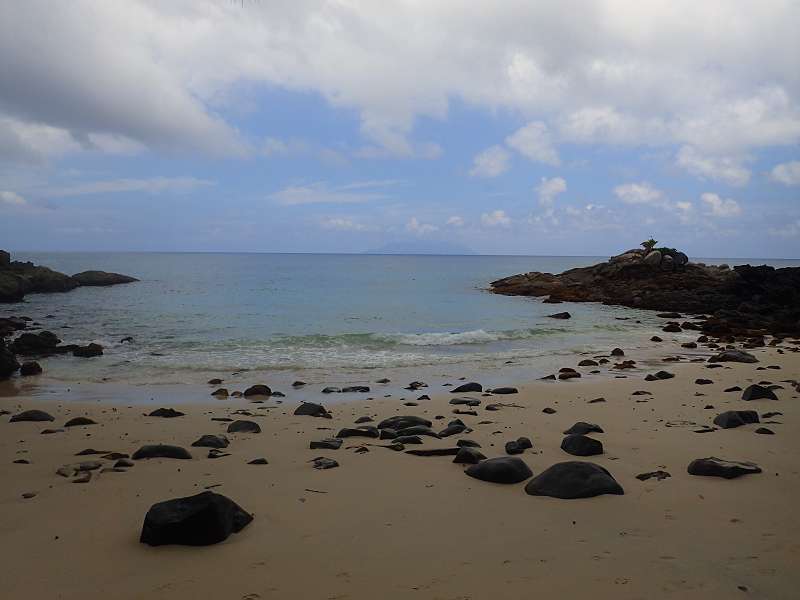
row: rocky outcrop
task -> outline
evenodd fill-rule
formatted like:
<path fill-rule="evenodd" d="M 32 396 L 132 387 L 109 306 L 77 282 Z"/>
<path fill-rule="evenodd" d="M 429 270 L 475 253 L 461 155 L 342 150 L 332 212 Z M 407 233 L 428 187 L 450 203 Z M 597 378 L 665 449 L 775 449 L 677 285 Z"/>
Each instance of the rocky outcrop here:
<path fill-rule="evenodd" d="M 31 262 L 11 261 L 9 253 L 5 251 L 0 251 L 0 301 L 5 303 L 22 301 L 25 295 L 31 293 L 44 293 L 67 292 L 81 286 L 104 286 L 139 281 L 132 277 L 115 273 L 108 273 L 100 271 L 88 271 L 71 276 L 58 272 L 43 266 L 38 266 Z"/>
<path fill-rule="evenodd" d="M 675 268 L 685 255 L 676 253 L 668 270 L 664 270 L 664 258 L 634 250 L 612 258 L 607 262 L 587 267 L 571 269 L 560 274 L 533 272 L 511 276 L 491 282 L 491 291 L 503 295 L 548 296 L 550 300 L 578 302 L 599 302 L 653 310 L 710 315 L 702 326 L 703 330 L 716 335 L 756 335 L 764 333 L 779 335 L 800 335 L 800 268 L 783 268 L 743 265 L 730 268 L 687 263 Z"/>
<path fill-rule="evenodd" d="M 15 355 L 6 347 L 5 340 L 0 337 L 0 381 L 9 377 L 20 368 L 20 364 L 16 359 Z"/>

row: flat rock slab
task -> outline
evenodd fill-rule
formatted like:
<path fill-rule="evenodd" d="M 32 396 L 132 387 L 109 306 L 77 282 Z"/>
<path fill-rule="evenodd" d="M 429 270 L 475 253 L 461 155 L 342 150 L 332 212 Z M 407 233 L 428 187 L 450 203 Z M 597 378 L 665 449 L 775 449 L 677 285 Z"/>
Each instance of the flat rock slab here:
<path fill-rule="evenodd" d="M 553 465 L 526 484 L 525 490 L 529 495 L 540 496 L 548 496 L 563 499 L 587 498 L 605 494 L 622 495 L 625 491 L 606 469 L 593 463 L 578 461 L 568 461 Z"/>
<path fill-rule="evenodd" d="M 44 411 L 36 409 L 27 410 L 12 416 L 9 422 L 51 422 L 55 420 L 53 416 Z"/>
<path fill-rule="evenodd" d="M 140 536 L 140 542 L 153 546 L 172 544 L 195 546 L 211 545 L 224 541 L 233 533 L 238 533 L 252 521 L 253 517 L 242 509 L 238 504 L 226 497 L 206 490 L 198 495 L 159 502 L 150 507 L 145 517 Z"/>
<path fill-rule="evenodd" d="M 533 473 L 526 463 L 517 457 L 499 457 L 484 460 L 466 469 L 465 473 L 469 476 L 480 480 L 494 483 L 509 484 L 519 483 L 531 477 Z"/>
<path fill-rule="evenodd" d="M 515 387 L 511 387 L 507 386 L 508 387 L 500 387 L 492 389 L 491 392 L 493 394 L 504 395 L 517 394 L 519 390 Z"/>
<path fill-rule="evenodd" d="M 324 470 L 339 467 L 339 464 L 336 460 L 324 457 L 318 457 L 308 461 L 313 463 L 313 468 L 320 470 Z"/>
<path fill-rule="evenodd" d="M 227 431 L 229 433 L 261 433 L 261 428 L 257 423 L 247 420 L 237 420 L 229 424 Z"/>
<path fill-rule="evenodd" d="M 752 384 L 745 389 L 742 394 L 742 400 L 749 401 L 763 399 L 778 400 L 778 398 L 772 389 L 756 384 Z"/>
<path fill-rule="evenodd" d="M 327 438 L 322 440 L 316 441 L 311 441 L 309 445 L 309 449 L 321 449 L 338 450 L 341 446 L 344 440 L 336 438 Z"/>
<path fill-rule="evenodd" d="M 602 454 L 604 453 L 602 442 L 581 434 L 571 434 L 564 437 L 560 446 L 563 451 L 575 456 L 590 456 Z"/>
<path fill-rule="evenodd" d="M 671 473 L 661 470 L 651 472 L 643 473 L 636 475 L 636 478 L 641 481 L 646 481 L 653 478 L 659 481 L 671 477 Z"/>
<path fill-rule="evenodd" d="M 710 357 L 707 361 L 712 363 L 717 362 L 729 362 L 752 363 L 759 363 L 758 359 L 752 354 L 743 351 L 735 350 L 726 350 Z"/>
<path fill-rule="evenodd" d="M 423 449 L 408 450 L 405 453 L 410 455 L 427 457 L 434 456 L 456 456 L 462 448 L 456 447 L 452 448 L 445 448 Z"/>
<path fill-rule="evenodd" d="M 715 457 L 708 457 L 694 460 L 689 464 L 687 470 L 690 475 L 721 477 L 727 479 L 731 479 L 739 477 L 743 475 L 761 473 L 762 471 L 760 467 L 754 463 L 750 462 L 729 461 Z"/>
<path fill-rule="evenodd" d="M 478 406 L 482 403 L 479 399 L 467 398 L 454 398 L 449 401 L 449 404 L 454 405 L 463 405 L 470 406 L 475 407 L 473 406 Z"/>
<path fill-rule="evenodd" d="M 375 427 L 369 426 L 363 426 L 355 428 L 342 428 L 336 435 L 337 438 L 361 437 L 374 438 L 379 438 L 380 434 L 379 430 Z"/>
<path fill-rule="evenodd" d="M 151 445 L 145 445 L 141 447 L 131 456 L 135 460 L 157 458 L 186 459 L 192 459 L 191 454 L 185 449 L 178 446 L 163 444 L 153 444 Z"/>

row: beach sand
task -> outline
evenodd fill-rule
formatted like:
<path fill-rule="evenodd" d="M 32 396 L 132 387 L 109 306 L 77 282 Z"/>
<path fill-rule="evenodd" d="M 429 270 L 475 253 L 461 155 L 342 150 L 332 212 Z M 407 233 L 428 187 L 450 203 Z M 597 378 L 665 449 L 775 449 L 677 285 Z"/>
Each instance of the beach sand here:
<path fill-rule="evenodd" d="M 759 364 L 724 363 L 724 368 L 708 369 L 705 363 L 665 363 L 659 367 L 677 374 L 673 379 L 645 383 L 643 376 L 655 368 L 619 372 L 627 378 L 598 375 L 562 382 L 506 382 L 521 388 L 518 395 L 482 397 L 477 417 L 452 414 L 449 388 L 436 386 L 405 395 L 410 400 L 425 392 L 433 399 L 405 407 L 398 397 L 330 404 L 333 420 L 291 415 L 298 404 L 290 390 L 281 405 L 271 399 L 260 405 L 234 399 L 177 405 L 187 416 L 170 419 L 142 416 L 154 406 L 48 401 L 22 396 L 0 398 L 0 408 L 12 412 L 39 407 L 57 417 L 54 423 L 0 423 L 0 531 L 3 598 L 206 598 L 401 599 L 644 598 L 797 598 L 800 579 L 800 522 L 795 514 L 800 491 L 800 395 L 788 384 L 776 392 L 780 400 L 741 401 L 741 393 L 722 391 L 729 386 L 800 378 L 800 353 L 755 349 Z M 379 419 L 401 414 L 426 416 L 439 429 L 458 415 L 474 432 L 440 440 L 425 438 L 424 447 L 452 447 L 459 438 L 475 439 L 488 457 L 505 455 L 504 442 L 528 435 L 535 446 L 521 456 L 536 474 L 555 463 L 577 459 L 559 449 L 563 431 L 579 420 L 600 424 L 605 454 L 586 459 L 608 468 L 626 493 L 571 501 L 526 495 L 523 485 L 491 484 L 467 477 L 451 457 L 418 457 L 372 445 L 364 454 L 347 447 L 386 441 L 350 437 L 338 451 L 308 450 L 309 441 L 331 436 L 363 414 Z M 197 493 L 210 486 L 255 515 L 253 523 L 223 543 L 209 547 L 147 546 L 138 542 L 143 516 L 154 502 Z M 98 458 L 73 456 L 85 448 L 131 453 L 144 443 L 178 444 L 191 450 L 194 460 L 145 459 L 124 473 L 96 473 L 89 483 L 79 484 L 55 474 L 60 465 Z M 229 457 L 207 459 L 207 449 L 189 447 L 202 434 L 224 432 L 227 423 L 210 421 L 239 409 L 251 410 L 263 430 L 259 435 L 230 434 Z M 764 472 L 731 480 L 687 475 L 689 461 L 708 456 L 757 462 Z M 781 411 L 773 423 L 695 434 L 723 410 Z M 39 432 L 82 414 L 99 423 L 45 436 Z M 318 455 L 337 459 L 341 467 L 321 472 L 308 462 Z M 662 469 L 672 474 L 669 479 L 638 481 L 635 475 Z M 483 408 L 492 401 L 520 405 L 490 413 Z M 777 435 L 755 435 L 758 426 L 770 427 Z M 247 465 L 247 461 L 264 456 L 269 465 Z M 681 349 L 665 342 L 662 356 Z M 710 386 L 693 383 L 701 377 L 714 380 Z M 651 391 L 651 396 L 632 396 L 637 389 Z M 756 368 L 777 364 L 781 370 Z"/>

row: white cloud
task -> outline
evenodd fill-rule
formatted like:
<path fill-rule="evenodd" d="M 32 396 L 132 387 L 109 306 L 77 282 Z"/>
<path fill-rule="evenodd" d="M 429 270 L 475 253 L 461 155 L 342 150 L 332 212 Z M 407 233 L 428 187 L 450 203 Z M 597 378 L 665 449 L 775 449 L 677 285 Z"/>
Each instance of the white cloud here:
<path fill-rule="evenodd" d="M 741 214 L 741 208 L 736 201 L 729 199 L 723 199 L 718 195 L 714 193 L 702 193 L 701 198 L 702 202 L 706 204 L 709 210 L 709 214 L 720 217 L 733 217 Z"/>
<path fill-rule="evenodd" d="M 739 157 L 702 155 L 697 149 L 691 146 L 683 146 L 679 151 L 676 158 L 676 164 L 690 173 L 697 176 L 714 180 L 718 180 L 731 185 L 738 186 L 746 185 L 750 178 L 750 171 L 742 165 L 743 159 Z"/>
<path fill-rule="evenodd" d="M 772 180 L 787 185 L 800 185 L 800 161 L 790 161 L 790 162 L 778 164 L 771 171 L 770 176 Z"/>
<path fill-rule="evenodd" d="M 663 198 L 663 193 L 647 182 L 640 182 L 638 183 L 630 183 L 619 185 L 614 188 L 615 195 L 626 204 L 658 204 L 662 202 Z"/>
<path fill-rule="evenodd" d="M 446 224 L 447 226 L 456 227 L 463 227 L 466 221 L 460 216 L 452 216 L 447 219 Z"/>
<path fill-rule="evenodd" d="M 431 224 L 421 223 L 416 217 L 412 217 L 406 225 L 406 230 L 410 232 L 420 236 L 424 235 L 438 231 L 439 227 L 435 225 Z"/>
<path fill-rule="evenodd" d="M 216 182 L 189 177 L 156 177 L 143 179 L 121 179 L 91 182 L 57 188 L 49 188 L 41 192 L 42 197 L 54 197 L 58 198 L 102 194 L 143 192 L 150 194 L 184 192 L 203 187 L 212 186 Z"/>
<path fill-rule="evenodd" d="M 562 177 L 555 177 L 553 178 L 542 178 L 540 183 L 536 188 L 539 199 L 539 204 L 544 207 L 552 207 L 555 198 L 560 194 L 567 190 L 567 183 Z"/>
<path fill-rule="evenodd" d="M 513 148 L 532 161 L 556 166 L 560 164 L 560 160 L 557 152 L 553 145 L 547 126 L 544 122 L 538 121 L 532 121 L 506 138 L 506 143 Z"/>
<path fill-rule="evenodd" d="M 320 225 L 325 229 L 341 231 L 365 231 L 369 230 L 369 227 L 350 218 L 332 217 L 323 220 Z"/>
<path fill-rule="evenodd" d="M 484 226 L 491 227 L 507 227 L 511 225 L 511 220 L 503 210 L 495 210 L 491 212 L 482 214 L 481 218 L 481 222 Z"/>
<path fill-rule="evenodd" d="M 358 114 L 366 153 L 375 156 L 434 156 L 442 150 L 432 142 L 411 140 L 419 118 L 443 119 L 453 99 L 489 111 L 505 110 L 539 122 L 562 137 L 524 147 L 535 160 L 551 164 L 557 159 L 554 142 L 691 145 L 703 155 L 729 157 L 767 146 L 797 144 L 800 139 L 800 120 L 798 67 L 800 4 L 793 2 L 659 2 L 621 3 L 611 0 L 582 4 L 578 19 L 560 1 L 516 2 L 495 11 L 492 3 L 371 1 L 222 2 L 218 0 L 178 0 L 174 2 L 83 0 L 68 2 L 28 0 L 2 3 L 0 10 L 0 104 L 3 118 L 50 130 L 32 142 L 0 128 L 0 155 L 25 158 L 83 149 L 92 135 L 105 135 L 160 150 L 237 156 L 258 150 L 223 116 L 250 102 L 249 90 L 259 85 L 318 94 L 333 106 Z"/>
<path fill-rule="evenodd" d="M 290 206 L 314 204 L 353 204 L 369 202 L 375 200 L 385 198 L 386 194 L 374 191 L 369 191 L 369 188 L 382 187 L 366 182 L 359 182 L 351 184 L 331 189 L 324 183 L 316 183 L 299 186 L 290 186 L 269 195 L 269 198 L 284 206 Z"/>
<path fill-rule="evenodd" d="M 499 145 L 493 145 L 474 157 L 473 162 L 473 167 L 470 171 L 471 176 L 492 178 L 500 175 L 508 170 L 511 156 L 509 152 Z"/>
<path fill-rule="evenodd" d="M 19 207 L 27 204 L 26 200 L 18 194 L 12 191 L 0 191 L 0 205 L 13 206 Z"/>

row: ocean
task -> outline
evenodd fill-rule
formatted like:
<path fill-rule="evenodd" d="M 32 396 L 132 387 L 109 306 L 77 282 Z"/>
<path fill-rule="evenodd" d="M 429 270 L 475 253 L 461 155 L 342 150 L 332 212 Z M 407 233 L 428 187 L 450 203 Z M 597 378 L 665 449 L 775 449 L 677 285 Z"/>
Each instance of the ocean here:
<path fill-rule="evenodd" d="M 141 278 L 140 283 L 104 288 L 80 288 L 65 294 L 29 295 L 23 304 L 0 305 L 0 315 L 26 315 L 60 336 L 65 343 L 99 342 L 106 350 L 102 358 L 82 359 L 63 356 L 44 360 L 47 381 L 167 384 L 200 383 L 211 377 L 243 372 L 286 383 L 295 378 L 325 381 L 346 375 L 347 381 L 370 380 L 387 371 L 492 373 L 510 364 L 531 378 L 554 371 L 568 354 L 606 352 L 615 346 L 630 347 L 647 345 L 643 332 L 661 323 L 653 312 L 590 304 L 543 304 L 540 299 L 494 295 L 486 291 L 490 280 L 525 271 L 557 272 L 602 261 L 605 257 L 477 256 L 144 253 L 14 253 L 16 260 L 30 260 L 66 273 L 98 268 Z M 546 315 L 569 310 L 572 320 L 553 320 Z M 749 261 L 783 266 L 798 265 L 800 261 Z M 705 261 L 738 264 L 746 261 L 717 259 Z"/>

